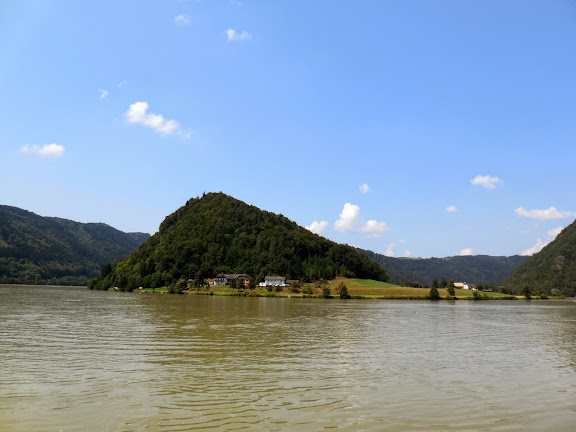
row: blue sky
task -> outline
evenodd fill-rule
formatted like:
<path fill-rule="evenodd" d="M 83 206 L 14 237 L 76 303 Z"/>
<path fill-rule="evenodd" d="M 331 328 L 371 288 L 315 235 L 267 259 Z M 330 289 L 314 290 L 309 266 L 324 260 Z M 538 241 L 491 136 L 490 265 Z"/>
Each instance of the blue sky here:
<path fill-rule="evenodd" d="M 203 192 L 221 191 L 266 210 L 279 213 L 335 241 L 397 256 L 427 257 L 466 254 L 511 255 L 536 251 L 576 218 L 574 163 L 576 159 L 576 3 L 571 0 L 434 0 L 370 1 L 298 0 L 284 1 L 216 0 L 26 1 L 6 0 L 0 3 L 0 123 L 0 203 L 20 207 L 39 214 L 89 222 L 104 222 L 125 231 L 155 232 L 164 217 Z"/>

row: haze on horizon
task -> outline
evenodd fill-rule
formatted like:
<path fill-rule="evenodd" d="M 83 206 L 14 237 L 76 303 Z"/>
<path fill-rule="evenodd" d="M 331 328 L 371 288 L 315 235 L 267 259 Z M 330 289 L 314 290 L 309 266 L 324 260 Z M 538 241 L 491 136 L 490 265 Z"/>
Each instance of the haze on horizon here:
<path fill-rule="evenodd" d="M 275 2 L 236 0 L 85 2 L 33 0 L 25 3 L 10 0 L 0 5 L 0 50 L 6 66 L 0 70 L 0 162 L 0 202 L 42 214 L 86 222 L 103 222 L 127 232 L 155 232 L 163 218 L 202 192 L 221 191 L 262 209 L 282 214 L 331 240 L 394 256 L 448 256 L 462 254 L 512 255 L 536 253 L 576 217 L 572 169 L 576 154 L 576 57 L 576 8 L 572 0 L 520 1 L 473 0 L 465 2 L 408 0 L 400 2 L 369 0 L 360 5 L 324 0 Z"/>

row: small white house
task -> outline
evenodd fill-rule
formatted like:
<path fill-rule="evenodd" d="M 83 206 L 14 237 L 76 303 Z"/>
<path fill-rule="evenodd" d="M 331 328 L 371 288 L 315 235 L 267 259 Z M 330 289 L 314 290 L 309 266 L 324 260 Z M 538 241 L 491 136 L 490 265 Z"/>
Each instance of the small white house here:
<path fill-rule="evenodd" d="M 286 278 L 281 276 L 265 276 L 264 286 L 286 286 Z"/>
<path fill-rule="evenodd" d="M 476 291 L 476 285 L 472 284 L 469 284 L 465 282 L 455 282 L 454 284 L 455 288 L 460 289 L 462 289 Z"/>

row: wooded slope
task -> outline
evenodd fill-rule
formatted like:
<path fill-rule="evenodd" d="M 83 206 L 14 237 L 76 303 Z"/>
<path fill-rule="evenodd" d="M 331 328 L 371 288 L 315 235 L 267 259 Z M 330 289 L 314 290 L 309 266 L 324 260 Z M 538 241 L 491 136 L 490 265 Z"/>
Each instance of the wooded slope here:
<path fill-rule="evenodd" d="M 85 285 L 89 279 L 98 275 L 105 264 L 127 255 L 137 249 L 140 244 L 148 238 L 150 234 L 140 233 L 125 233 L 103 223 L 81 223 L 53 217 L 43 217 L 19 208 L 7 206 L 0 206 L 0 283 L 13 283 Z"/>
<path fill-rule="evenodd" d="M 439 281 L 443 279 L 448 280 L 452 279 L 461 282 L 491 284 L 495 284 L 501 281 L 515 269 L 529 258 L 524 256 L 488 256 L 484 255 L 470 256 L 457 256 L 441 258 L 400 258 L 390 257 L 369 251 L 362 250 L 366 255 L 376 262 L 384 266 L 390 277 L 391 282 L 397 284 L 403 284 L 407 282 L 417 282 L 428 285 L 435 279 Z"/>
<path fill-rule="evenodd" d="M 552 289 L 557 289 L 565 295 L 572 296 L 576 295 L 576 221 L 568 226 L 549 244 L 512 272 L 501 284 L 508 289 L 515 292 L 520 292 L 527 286 L 536 294 L 543 293 L 550 294 Z"/>
<path fill-rule="evenodd" d="M 120 289 L 131 290 L 139 286 L 148 287 L 168 286 L 180 279 L 213 277 L 216 273 L 247 273 L 261 281 L 265 275 L 278 275 L 293 279 L 315 280 L 323 278 L 331 279 L 337 276 L 364 278 L 386 281 L 388 277 L 383 268 L 351 247 L 335 243 L 310 232 L 283 216 L 261 210 L 222 193 L 209 193 L 200 198 L 190 199 L 184 206 L 165 218 L 158 231 L 134 253 L 125 259 L 106 267 L 100 278 L 91 284 L 91 288 L 102 289 L 117 285 Z"/>

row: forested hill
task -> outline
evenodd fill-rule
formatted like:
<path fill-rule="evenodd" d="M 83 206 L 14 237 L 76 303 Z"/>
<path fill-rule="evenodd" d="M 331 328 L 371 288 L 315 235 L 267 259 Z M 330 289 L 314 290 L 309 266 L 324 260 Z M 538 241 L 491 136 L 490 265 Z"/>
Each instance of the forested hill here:
<path fill-rule="evenodd" d="M 220 272 L 231 273 L 246 273 L 262 281 L 265 275 L 279 275 L 291 279 L 315 280 L 322 278 L 331 279 L 338 275 L 387 281 L 387 275 L 383 268 L 349 246 L 338 244 L 312 233 L 281 215 L 274 214 L 246 204 L 222 193 L 209 193 L 200 198 L 190 199 L 184 206 L 165 218 L 157 233 L 126 259 L 106 267 L 100 278 L 90 284 L 90 288 L 103 289 L 116 286 L 123 290 L 131 290 L 139 286 L 150 287 L 168 286 L 180 279 L 212 277 Z"/>
<path fill-rule="evenodd" d="M 105 264 L 125 256 L 134 251 L 150 236 L 143 233 L 125 233 L 103 223 L 81 223 L 53 217 L 43 217 L 22 209 L 8 206 L 0 206 L 0 283 L 13 283 L 85 285 L 89 279 L 99 275 Z"/>
<path fill-rule="evenodd" d="M 390 277 L 392 283 L 401 284 L 408 282 L 418 282 L 429 285 L 435 279 L 439 281 L 443 279 L 448 280 L 452 279 L 456 281 L 472 283 L 494 284 L 500 282 L 522 263 L 530 257 L 516 255 L 508 257 L 479 255 L 475 256 L 457 256 L 441 258 L 394 258 L 368 251 L 359 249 L 374 261 L 384 266 Z"/>
<path fill-rule="evenodd" d="M 568 226 L 549 244 L 510 274 L 501 284 L 512 292 L 521 292 L 527 285 L 534 294 L 546 293 L 550 294 L 553 289 L 558 290 L 566 296 L 576 296 L 576 221 Z"/>

